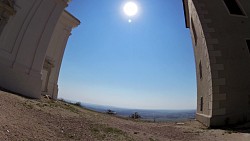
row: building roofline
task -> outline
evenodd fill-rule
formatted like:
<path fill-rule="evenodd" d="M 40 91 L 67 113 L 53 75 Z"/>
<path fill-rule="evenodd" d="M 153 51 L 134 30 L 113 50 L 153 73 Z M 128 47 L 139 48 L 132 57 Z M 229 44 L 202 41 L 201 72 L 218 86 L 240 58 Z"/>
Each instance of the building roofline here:
<path fill-rule="evenodd" d="M 189 15 L 188 2 L 188 0 L 182 0 L 183 2 L 184 13 L 185 19 L 186 28 L 190 28 Z"/>
<path fill-rule="evenodd" d="M 77 25 L 81 24 L 81 21 L 74 16 L 69 12 L 66 10 L 64 10 L 65 13 L 75 20 L 76 25 L 74 26 L 79 26 Z"/>

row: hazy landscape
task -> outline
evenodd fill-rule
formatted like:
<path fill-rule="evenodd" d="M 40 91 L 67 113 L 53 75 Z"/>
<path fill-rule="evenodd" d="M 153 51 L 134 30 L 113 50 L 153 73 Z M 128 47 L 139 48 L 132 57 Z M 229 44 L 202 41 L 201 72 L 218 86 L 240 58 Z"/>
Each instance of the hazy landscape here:
<path fill-rule="evenodd" d="M 101 105 L 91 104 L 83 103 L 85 104 L 80 104 L 84 107 L 98 112 L 105 113 L 106 113 L 108 109 L 115 111 L 117 116 L 128 117 L 132 114 L 136 112 L 142 117 L 142 120 L 153 121 L 159 122 L 172 121 L 183 121 L 193 119 L 195 118 L 195 114 L 196 110 L 192 109 L 188 110 L 164 110 L 140 109 L 133 109 L 121 108 L 110 106 L 105 106 Z"/>
<path fill-rule="evenodd" d="M 198 122 L 194 120 L 188 120 L 177 122 L 145 122 L 141 120 L 136 120 L 128 118 L 121 118 L 117 116 L 114 116 L 97 112 L 80 107 L 77 103 L 72 104 L 62 101 L 52 100 L 45 98 L 38 100 L 29 99 L 8 93 L 0 91 L 0 112 L 1 110 L 0 119 L 0 140 L 12 141 L 16 140 L 57 141 L 73 141 L 77 140 L 88 141 L 250 141 L 249 128 L 231 129 L 208 129 Z M 167 115 L 165 110 L 161 115 Z M 176 112 L 175 116 L 183 112 Z M 144 116 L 143 109 L 140 114 Z M 128 110 L 127 113 L 134 112 Z M 119 114 L 119 109 L 116 109 Z"/>

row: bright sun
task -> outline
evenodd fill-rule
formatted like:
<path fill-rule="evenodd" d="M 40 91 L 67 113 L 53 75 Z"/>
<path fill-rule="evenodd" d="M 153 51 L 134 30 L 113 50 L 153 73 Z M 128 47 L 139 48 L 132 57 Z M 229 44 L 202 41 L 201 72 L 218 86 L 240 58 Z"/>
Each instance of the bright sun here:
<path fill-rule="evenodd" d="M 123 8 L 124 12 L 127 16 L 131 17 L 136 15 L 138 11 L 138 7 L 136 3 L 132 2 L 127 2 L 124 6 Z"/>

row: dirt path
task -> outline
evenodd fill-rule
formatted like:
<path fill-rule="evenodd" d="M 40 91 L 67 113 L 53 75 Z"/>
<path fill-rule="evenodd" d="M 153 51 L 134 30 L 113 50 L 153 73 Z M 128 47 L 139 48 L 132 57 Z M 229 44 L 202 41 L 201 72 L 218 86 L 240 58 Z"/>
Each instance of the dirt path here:
<path fill-rule="evenodd" d="M 129 120 L 95 112 L 59 101 L 53 101 L 45 99 L 35 100 L 28 99 L 0 91 L 0 141 L 6 140 L 10 141 L 21 140 L 42 141 L 46 140 L 57 141 L 83 140 L 86 141 L 105 140 L 110 141 L 123 141 L 127 140 L 136 141 L 188 141 L 250 141 L 250 136 L 249 129 L 245 131 L 249 133 L 226 131 L 228 130 L 208 130 L 199 123 L 195 121 L 184 122 L 184 125 L 178 125 L 175 123 L 154 123 Z"/>

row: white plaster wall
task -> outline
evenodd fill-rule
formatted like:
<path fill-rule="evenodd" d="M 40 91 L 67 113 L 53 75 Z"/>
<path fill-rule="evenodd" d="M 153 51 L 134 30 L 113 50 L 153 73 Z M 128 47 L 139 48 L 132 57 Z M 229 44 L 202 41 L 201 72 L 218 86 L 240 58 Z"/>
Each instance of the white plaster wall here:
<path fill-rule="evenodd" d="M 10 18 L 8 22 L 0 36 L 0 87 L 4 88 L 11 91 L 22 94 L 22 95 L 34 98 L 39 98 L 41 94 L 41 87 L 42 83 L 41 78 L 41 70 L 43 66 L 43 62 L 48 45 L 56 24 L 60 16 L 64 9 L 67 5 L 67 1 L 63 0 L 15 0 L 15 6 L 16 14 Z"/>
<path fill-rule="evenodd" d="M 71 34 L 71 31 L 72 29 L 80 24 L 80 21 L 66 11 L 64 11 L 61 16 L 57 24 L 52 37 L 48 48 L 46 54 L 46 58 L 48 58 L 54 61 L 52 61 L 54 66 L 51 71 L 51 73 L 49 77 L 48 85 L 48 89 L 47 93 L 43 93 L 49 95 L 53 98 L 56 99 L 58 94 L 58 80 L 61 64 L 64 52 L 68 39 Z"/>

